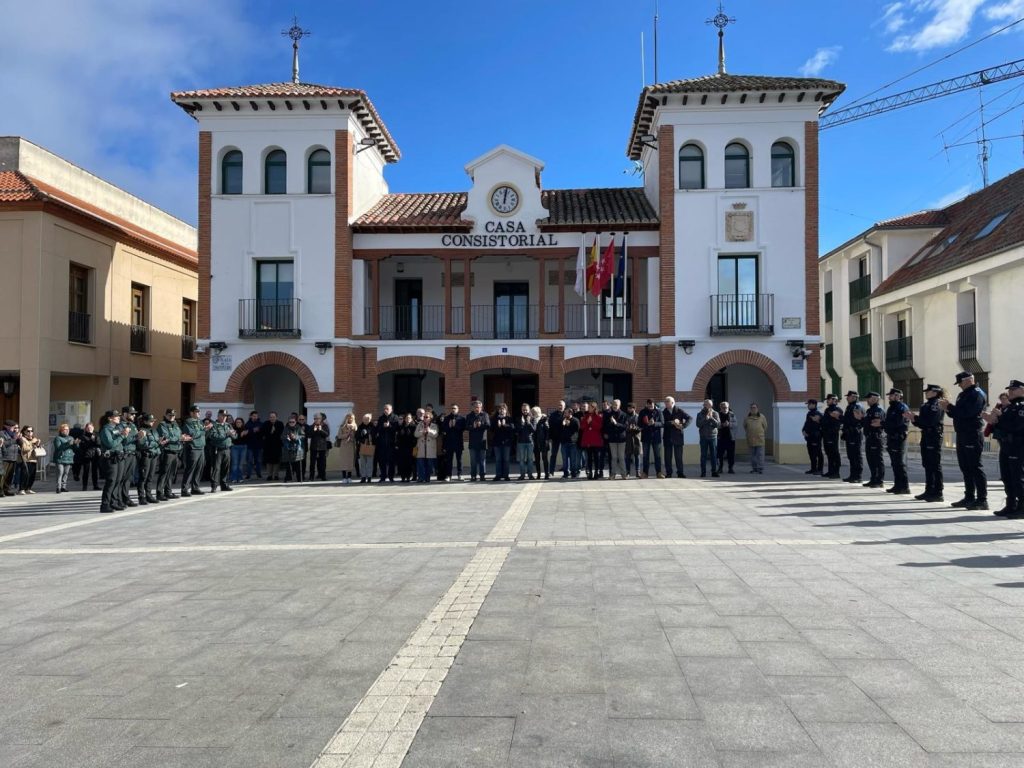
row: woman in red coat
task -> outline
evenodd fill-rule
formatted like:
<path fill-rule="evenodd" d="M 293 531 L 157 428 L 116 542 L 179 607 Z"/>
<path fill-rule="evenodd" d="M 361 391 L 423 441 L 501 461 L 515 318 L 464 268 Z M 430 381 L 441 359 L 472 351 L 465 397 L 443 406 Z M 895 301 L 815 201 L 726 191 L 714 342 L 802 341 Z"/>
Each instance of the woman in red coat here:
<path fill-rule="evenodd" d="M 604 446 L 603 425 L 603 417 L 598 411 L 597 402 L 590 402 L 587 407 L 587 411 L 580 420 L 580 446 L 586 451 L 587 465 L 587 479 L 597 479 L 603 477 L 603 450 Z"/>

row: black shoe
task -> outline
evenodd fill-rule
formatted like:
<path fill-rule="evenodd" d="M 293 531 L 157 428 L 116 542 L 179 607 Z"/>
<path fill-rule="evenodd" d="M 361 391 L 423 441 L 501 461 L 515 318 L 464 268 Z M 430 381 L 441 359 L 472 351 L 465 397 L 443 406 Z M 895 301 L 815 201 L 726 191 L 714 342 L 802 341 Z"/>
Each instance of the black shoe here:
<path fill-rule="evenodd" d="M 977 500 L 965 508 L 970 511 L 989 510 L 989 506 L 986 500 Z"/>
<path fill-rule="evenodd" d="M 951 504 L 950 506 L 954 508 L 968 508 L 975 503 L 975 499 L 969 499 L 965 497 L 965 498 Z"/>
<path fill-rule="evenodd" d="M 191 496 L 193 492 L 191 491 L 184 490 L 180 493 L 181 498 L 187 498 Z"/>
<path fill-rule="evenodd" d="M 147 496 L 146 499 L 147 503 L 151 504 L 155 504 L 160 502 L 162 500 L 158 498 L 153 496 Z"/>
<path fill-rule="evenodd" d="M 128 507 L 135 507 L 139 505 L 136 502 L 129 499 L 125 502 L 125 506 Z"/>
<path fill-rule="evenodd" d="M 173 492 L 168 494 L 167 495 L 165 500 L 174 500 L 179 498 L 179 496 L 175 495 Z"/>
<path fill-rule="evenodd" d="M 942 494 L 933 495 L 923 499 L 927 502 L 944 502 L 944 497 Z"/>
<path fill-rule="evenodd" d="M 118 505 L 112 505 L 113 512 L 114 511 L 125 511 L 126 507 Z"/>
<path fill-rule="evenodd" d="M 138 505 L 148 505 L 150 502 L 144 497 L 139 496 Z"/>
<path fill-rule="evenodd" d="M 712 475 L 712 477 L 716 478 L 720 477 L 720 473 L 718 472 L 713 472 Z"/>
<path fill-rule="evenodd" d="M 701 472 L 700 478 L 704 478 L 706 477 L 706 472 Z"/>
<path fill-rule="evenodd" d="M 99 509 L 99 513 L 104 514 L 111 513 L 115 511 L 113 508 L 109 507 L 102 507 Z"/>
<path fill-rule="evenodd" d="M 890 490 L 895 495 L 910 495 L 911 493 L 910 488 L 901 488 L 897 489 Z"/>
<path fill-rule="evenodd" d="M 225 483 L 220 486 L 221 491 L 231 491 L 234 489 L 233 488 Z"/>
<path fill-rule="evenodd" d="M 915 498 L 916 500 L 927 501 L 933 495 L 927 491 L 923 493 L 916 495 Z"/>
<path fill-rule="evenodd" d="M 897 489 L 898 490 L 896 486 L 895 486 L 890 487 L 885 489 L 887 493 L 897 493 Z"/>
<path fill-rule="evenodd" d="M 813 469 L 811 469 L 807 471 L 803 474 L 809 475 L 812 475 L 817 474 L 815 470 Z"/>
<path fill-rule="evenodd" d="M 200 489 L 201 488 L 195 487 L 191 489 L 191 493 L 194 495 L 204 495 L 205 492 Z"/>
<path fill-rule="evenodd" d="M 215 486 L 211 488 L 210 493 L 217 493 L 219 489 Z"/>
<path fill-rule="evenodd" d="M 1016 512 L 1017 508 L 1016 504 L 1012 504 L 1008 502 L 1004 508 L 993 512 L 993 515 L 1000 517 L 1006 517 Z"/>

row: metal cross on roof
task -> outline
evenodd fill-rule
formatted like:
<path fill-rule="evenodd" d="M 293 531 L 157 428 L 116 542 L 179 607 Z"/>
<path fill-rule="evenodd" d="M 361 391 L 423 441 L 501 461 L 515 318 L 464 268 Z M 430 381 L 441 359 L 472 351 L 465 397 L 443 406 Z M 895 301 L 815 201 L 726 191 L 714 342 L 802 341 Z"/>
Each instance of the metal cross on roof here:
<path fill-rule="evenodd" d="M 299 83 L 299 68 L 298 55 L 299 41 L 303 38 L 311 35 L 311 32 L 302 28 L 298 24 L 297 17 L 293 16 L 293 25 L 288 29 L 281 31 L 282 35 L 290 38 L 293 42 L 292 83 Z"/>
<path fill-rule="evenodd" d="M 706 24 L 711 24 L 718 28 L 719 47 L 718 66 L 718 74 L 725 74 L 725 62 L 724 31 L 727 26 L 736 23 L 736 19 L 725 14 L 721 0 L 718 4 L 718 13 L 712 18 L 706 20 Z"/>

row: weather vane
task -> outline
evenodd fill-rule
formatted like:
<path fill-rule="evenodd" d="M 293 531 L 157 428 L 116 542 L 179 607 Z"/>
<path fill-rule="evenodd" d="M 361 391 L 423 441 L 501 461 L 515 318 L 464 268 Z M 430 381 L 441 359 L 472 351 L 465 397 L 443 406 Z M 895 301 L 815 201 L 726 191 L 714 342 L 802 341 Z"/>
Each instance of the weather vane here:
<path fill-rule="evenodd" d="M 707 24 L 711 24 L 718 28 L 719 47 L 718 58 L 718 74 L 725 74 L 725 61 L 724 30 L 728 25 L 736 23 L 736 19 L 725 14 L 723 4 L 720 0 L 718 7 L 718 13 L 712 18 L 706 21 Z"/>
<path fill-rule="evenodd" d="M 298 57 L 299 41 L 303 38 L 311 35 L 310 31 L 302 29 L 298 24 L 297 17 L 293 16 L 293 25 L 288 29 L 281 31 L 282 35 L 290 38 L 293 42 L 292 83 L 299 83 L 299 61 Z"/>

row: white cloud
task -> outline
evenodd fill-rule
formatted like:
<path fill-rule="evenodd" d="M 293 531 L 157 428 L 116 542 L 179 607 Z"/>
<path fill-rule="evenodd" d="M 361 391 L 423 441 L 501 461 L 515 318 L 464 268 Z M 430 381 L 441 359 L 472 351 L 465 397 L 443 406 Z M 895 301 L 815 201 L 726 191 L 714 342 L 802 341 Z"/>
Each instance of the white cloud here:
<path fill-rule="evenodd" d="M 927 206 L 928 209 L 941 210 L 964 198 L 974 190 L 972 184 L 966 184 L 942 196 Z"/>
<path fill-rule="evenodd" d="M 210 3 L 206 0 L 137 0 L 119 5 L 114 13 L 106 0 L 43 0 L 33 3 L 8 4 L 5 10 L 5 65 L 0 70 L 0 92 L 4 93 L 4 109 L 0 118 L 0 135 L 18 134 L 189 222 L 196 219 L 196 124 L 169 101 L 171 90 L 234 84 L 242 71 L 242 62 L 261 61 L 266 54 L 257 47 L 260 41 L 246 20 L 243 0 Z M 281 52 L 283 74 L 290 63 L 289 50 Z"/>
<path fill-rule="evenodd" d="M 837 60 L 842 49 L 842 46 L 831 46 L 833 47 L 819 48 L 812 57 L 808 59 L 800 69 L 801 74 L 805 77 L 818 77 L 826 68 Z"/>
<path fill-rule="evenodd" d="M 908 20 L 904 14 L 905 3 L 901 2 L 894 2 L 884 8 L 882 17 L 880 22 L 885 25 L 885 31 L 889 34 L 895 34 L 907 24 Z"/>
<path fill-rule="evenodd" d="M 896 36 L 890 43 L 888 50 L 895 52 L 903 52 L 908 51 L 921 52 L 943 47 L 963 40 L 969 32 L 973 19 L 986 0 L 912 0 L 911 5 L 906 5 L 905 9 L 913 12 L 913 20 L 905 19 L 897 29 L 921 22 L 923 16 L 928 18 L 919 29 Z M 1012 4 L 1018 0 L 1007 0 Z M 900 13 L 902 9 L 897 9 L 896 13 Z"/>
<path fill-rule="evenodd" d="M 1012 21 L 1024 16 L 1024 0 L 1006 0 L 1003 2 L 999 2 L 983 11 L 986 19 L 994 21 Z"/>

